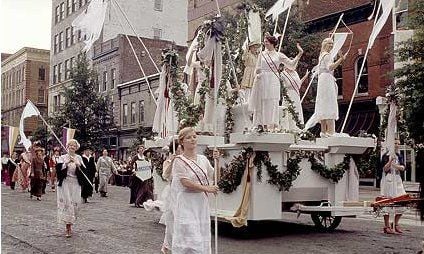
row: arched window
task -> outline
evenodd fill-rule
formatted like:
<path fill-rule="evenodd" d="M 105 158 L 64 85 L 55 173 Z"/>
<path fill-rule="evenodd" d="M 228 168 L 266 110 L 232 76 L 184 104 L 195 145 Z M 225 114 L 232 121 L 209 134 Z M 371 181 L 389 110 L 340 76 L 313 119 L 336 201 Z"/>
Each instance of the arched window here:
<path fill-rule="evenodd" d="M 343 80 L 342 71 L 342 67 L 340 64 L 334 71 L 334 77 L 335 77 L 338 88 L 338 96 L 343 96 Z"/>
<path fill-rule="evenodd" d="M 359 94 L 363 94 L 368 93 L 368 70 L 367 61 L 365 61 L 365 64 L 359 81 L 357 93 Z M 364 60 L 364 57 L 362 56 L 358 58 L 355 65 L 355 82 L 357 82 L 359 72 L 361 67 Z"/>

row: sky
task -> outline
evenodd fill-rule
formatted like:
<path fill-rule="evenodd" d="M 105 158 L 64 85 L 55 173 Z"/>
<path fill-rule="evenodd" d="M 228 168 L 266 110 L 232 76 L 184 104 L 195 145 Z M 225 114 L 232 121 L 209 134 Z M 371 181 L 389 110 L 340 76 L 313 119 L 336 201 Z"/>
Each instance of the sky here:
<path fill-rule="evenodd" d="M 52 4 L 52 0 L 0 0 L 0 51 L 3 53 L 14 53 L 24 47 L 32 47 L 44 49 L 50 49 L 51 39 L 51 26 Z"/>

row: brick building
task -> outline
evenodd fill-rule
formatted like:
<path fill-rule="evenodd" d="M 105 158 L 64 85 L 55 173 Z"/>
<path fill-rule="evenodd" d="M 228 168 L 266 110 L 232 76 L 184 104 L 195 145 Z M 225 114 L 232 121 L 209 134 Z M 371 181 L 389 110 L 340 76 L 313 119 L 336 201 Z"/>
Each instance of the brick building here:
<path fill-rule="evenodd" d="M 64 102 L 64 98 L 61 95 L 63 88 L 71 84 L 70 77 L 70 71 L 74 66 L 76 58 L 79 56 L 84 44 L 85 35 L 80 32 L 75 30 L 72 26 L 73 20 L 86 9 L 90 1 L 88 0 L 52 0 L 51 53 L 51 80 L 49 88 L 49 114 L 54 114 Z M 155 39 L 163 39 L 171 41 L 175 41 L 177 45 L 186 45 L 187 29 L 181 29 L 187 27 L 187 4 L 186 0 L 165 1 L 161 0 L 149 0 L 145 1 L 133 0 L 116 0 L 129 20 L 139 36 Z M 127 34 L 134 35 L 134 33 L 128 25 L 124 17 L 115 4 L 111 5 L 112 1 L 108 1 L 109 5 L 104 23 L 100 41 L 108 41 L 114 39 L 119 34 Z M 94 53 L 90 50 L 87 57 L 91 58 Z M 120 22 L 122 22 L 124 27 L 121 27 Z"/>
<path fill-rule="evenodd" d="M 31 100 L 37 107 L 43 116 L 47 115 L 48 92 L 49 76 L 49 50 L 25 47 L 13 54 L 2 54 L 1 70 L 2 74 L 2 83 L 1 90 L 2 101 L 1 116 L 2 124 L 19 127 L 20 118 L 27 100 Z M 32 117 L 25 120 L 24 130 L 27 135 L 31 135 L 37 128 L 40 124 L 36 117 Z"/>
<path fill-rule="evenodd" d="M 101 95 L 105 96 L 109 96 L 113 104 L 113 112 L 115 123 L 118 126 L 116 135 L 104 139 L 104 144 L 110 147 L 118 153 L 119 158 L 126 158 L 126 152 L 136 139 L 136 132 L 139 127 L 151 127 L 153 122 L 154 115 L 156 108 L 153 99 L 128 41 L 125 35 L 120 34 L 115 38 L 95 45 L 93 49 L 93 58 L 92 56 L 93 69 L 97 71 L 98 77 L 98 90 Z M 151 86 L 153 92 L 158 88 L 159 74 L 149 58 L 146 51 L 139 41 L 136 36 L 128 36 L 131 42 L 145 72 Z M 161 68 L 161 55 L 162 49 L 169 48 L 174 44 L 170 41 L 149 39 L 150 38 L 141 38 L 146 46 L 159 69 Z M 181 54 L 181 61 L 183 61 L 187 47 L 173 45 Z"/>

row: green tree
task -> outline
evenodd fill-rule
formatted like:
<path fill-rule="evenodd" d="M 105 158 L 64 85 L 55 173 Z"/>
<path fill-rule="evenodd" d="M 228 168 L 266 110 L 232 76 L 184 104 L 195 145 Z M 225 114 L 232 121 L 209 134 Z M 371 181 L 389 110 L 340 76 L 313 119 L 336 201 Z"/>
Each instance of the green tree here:
<path fill-rule="evenodd" d="M 76 67 L 72 69 L 71 74 L 72 84 L 64 90 L 63 95 L 65 99 L 65 103 L 61 107 L 58 113 L 51 118 L 51 121 L 55 127 L 56 131 L 62 126 L 68 124 L 71 128 L 76 129 L 75 138 L 79 141 L 82 146 L 89 146 L 100 150 L 102 145 L 101 141 L 102 137 L 106 137 L 111 134 L 116 127 L 113 120 L 112 106 L 108 96 L 101 96 L 96 93 L 98 83 L 97 80 L 97 73 L 90 68 L 88 62 L 84 57 L 80 57 L 76 63 Z"/>
<path fill-rule="evenodd" d="M 410 11 L 409 24 L 409 28 L 415 30 L 412 38 L 399 44 L 399 47 L 396 53 L 396 61 L 405 62 L 405 65 L 394 72 L 396 79 L 397 77 L 396 86 L 400 93 L 400 104 L 410 136 L 417 143 L 424 144 L 424 59 L 424 1 L 412 1 L 412 5 Z"/>

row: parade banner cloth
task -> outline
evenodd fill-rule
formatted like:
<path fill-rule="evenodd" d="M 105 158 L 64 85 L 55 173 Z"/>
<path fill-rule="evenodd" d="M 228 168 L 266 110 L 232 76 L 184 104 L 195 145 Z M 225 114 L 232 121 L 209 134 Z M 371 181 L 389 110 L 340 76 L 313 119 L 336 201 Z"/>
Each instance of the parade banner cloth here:
<path fill-rule="evenodd" d="M 14 150 L 15 145 L 17 141 L 17 139 L 19 132 L 19 128 L 11 126 L 7 126 L 8 130 L 8 143 L 10 156 L 11 156 Z"/>
<path fill-rule="evenodd" d="M 385 144 L 386 142 L 386 148 L 391 158 L 395 158 L 396 154 L 395 147 L 395 138 L 397 126 L 396 114 L 397 108 L 395 102 L 391 102 L 390 105 L 390 110 L 388 120 L 386 138 Z"/>
<path fill-rule="evenodd" d="M 65 126 L 62 130 L 62 142 L 65 146 L 69 140 L 74 138 L 75 133 L 76 129 L 69 128 L 65 128 Z"/>
<path fill-rule="evenodd" d="M 380 17 L 378 17 L 378 13 L 376 13 L 376 18 L 377 20 L 374 26 L 369 39 L 368 46 L 369 50 L 372 47 L 377 36 L 380 32 L 385 24 L 394 6 L 395 2 L 394 0 L 380 0 L 379 7 L 378 9 L 382 8 L 382 13 Z"/>
<path fill-rule="evenodd" d="M 335 59 L 339 51 L 340 51 L 344 44 L 346 40 L 349 33 L 334 33 L 334 37 L 333 38 L 334 44 L 332 50 L 331 49 L 330 54 L 333 60 L 334 59 Z"/>
<path fill-rule="evenodd" d="M 26 150 L 28 151 L 32 144 L 31 142 L 26 136 L 24 132 L 24 119 L 30 117 L 34 116 L 38 116 L 41 114 L 40 113 L 37 107 L 29 100 L 28 100 L 26 105 L 21 116 L 19 129 L 19 133 L 21 137 L 20 144 L 23 144 Z"/>
<path fill-rule="evenodd" d="M 147 180 L 151 178 L 152 178 L 152 168 L 151 163 L 145 160 L 137 160 L 136 163 L 136 171 L 135 173 L 137 177 L 143 181 Z"/>
<path fill-rule="evenodd" d="M 81 50 L 87 52 L 91 48 L 93 44 L 100 36 L 103 26 L 106 14 L 108 3 L 110 1 L 98 0 L 92 0 L 88 6 L 86 11 L 81 13 L 78 17 L 76 17 L 72 23 L 72 25 L 75 29 L 80 31 L 88 37 L 85 41 L 84 39 L 85 47 Z"/>
<path fill-rule="evenodd" d="M 275 21 L 277 19 L 278 15 L 285 11 L 289 9 L 292 4 L 293 4 L 294 0 L 278 0 L 267 12 L 265 16 L 265 17 L 272 16 L 273 21 Z"/>

